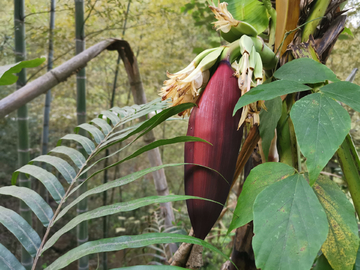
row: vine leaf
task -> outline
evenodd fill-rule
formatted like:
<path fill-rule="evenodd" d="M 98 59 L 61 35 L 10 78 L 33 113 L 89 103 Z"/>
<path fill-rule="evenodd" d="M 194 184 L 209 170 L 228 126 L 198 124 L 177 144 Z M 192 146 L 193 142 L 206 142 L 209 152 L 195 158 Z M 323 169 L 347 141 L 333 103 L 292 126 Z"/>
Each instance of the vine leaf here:
<path fill-rule="evenodd" d="M 52 270 L 64 268 L 72 262 L 82 257 L 90 254 L 121 250 L 131 248 L 138 248 L 154 244 L 182 242 L 190 243 L 200 245 L 211 250 L 212 251 L 217 253 L 222 256 L 226 260 L 228 260 L 228 256 L 223 253 L 215 247 L 208 243 L 197 238 L 185 235 L 169 233 L 150 233 L 138 235 L 116 237 L 87 242 L 68 252 L 59 258 L 46 268 L 45 270 Z"/>
<path fill-rule="evenodd" d="M 313 191 L 303 176 L 297 173 L 271 185 L 264 189 L 257 197 L 254 204 L 254 232 L 253 245 L 256 261 L 256 266 L 262 270 L 285 269 L 299 270 L 310 269 L 317 254 L 328 234 L 328 223 L 325 212 Z"/>
<path fill-rule="evenodd" d="M 307 96 L 296 102 L 291 110 L 290 115 L 293 122 L 298 143 L 302 153 L 306 158 L 306 164 L 309 172 L 310 182 L 311 186 L 315 182 L 321 171 L 334 154 L 344 140 L 350 129 L 351 124 L 351 120 L 346 110 L 334 100 L 320 93 L 316 93 Z"/>
<path fill-rule="evenodd" d="M 357 85 L 346 81 L 341 81 L 343 82 L 338 82 L 330 84 L 328 84 L 320 88 L 320 91 L 325 95 L 344 103 L 352 108 L 357 111 L 360 112 L 360 86 Z"/>
<path fill-rule="evenodd" d="M 279 69 L 274 72 L 274 77 L 278 79 L 298 82 L 304 84 L 313 84 L 323 82 L 327 80 L 335 82 L 339 80 L 333 72 L 333 71 L 324 65 L 312 59 L 308 58 L 300 58 L 289 62 L 280 67 Z"/>
<path fill-rule="evenodd" d="M 241 193 L 238 199 L 238 202 L 235 209 L 232 221 L 228 229 L 228 233 L 233 230 L 246 224 L 253 219 L 253 208 L 254 202 L 259 193 L 265 189 L 268 186 L 274 183 L 282 180 L 295 173 L 295 169 L 283 163 L 273 162 L 268 162 L 260 165 L 254 168 L 250 173 L 245 182 Z"/>
<path fill-rule="evenodd" d="M 336 183 L 324 176 L 320 176 L 313 186 L 313 189 L 324 209 L 329 223 L 330 228 L 328 236 L 321 249 L 327 260 L 334 270 L 352 270 L 355 262 L 359 245 L 358 232 L 358 228 L 355 216 L 355 210 L 353 206 L 349 201 L 345 195 L 339 188 Z"/>
<path fill-rule="evenodd" d="M 271 83 L 259 85 L 253 88 L 245 94 L 241 96 L 234 108 L 233 115 L 235 115 L 238 110 L 242 108 L 242 107 L 259 100 L 270 100 L 283 95 L 298 92 L 309 90 L 311 89 L 310 87 L 297 82 L 291 81 L 285 81 L 279 80 L 281 81 L 276 81 Z"/>
<path fill-rule="evenodd" d="M 275 131 L 278 122 L 281 116 L 282 108 L 282 102 L 280 97 L 271 100 L 267 100 L 265 103 L 267 110 L 262 109 L 260 112 L 260 124 L 259 128 L 260 136 L 262 140 L 262 147 L 266 161 L 268 161 L 269 148 L 273 139 L 275 135 Z"/>

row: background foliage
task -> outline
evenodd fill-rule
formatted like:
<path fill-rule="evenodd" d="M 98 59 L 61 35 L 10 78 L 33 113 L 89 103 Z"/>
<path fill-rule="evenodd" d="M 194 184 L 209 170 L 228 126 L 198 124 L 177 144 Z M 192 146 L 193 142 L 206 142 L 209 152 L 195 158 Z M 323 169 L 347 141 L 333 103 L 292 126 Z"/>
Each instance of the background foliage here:
<path fill-rule="evenodd" d="M 112 0 L 103 1 L 89 0 L 86 4 L 86 48 L 109 37 L 124 38 L 129 42 L 137 58 L 148 101 L 156 98 L 164 80 L 166 71 L 174 72 L 186 66 L 196 54 L 204 49 L 217 46 L 223 41 L 211 28 L 209 23 L 214 17 L 208 12 L 204 1 L 148 0 L 131 1 L 131 5 L 125 35 L 122 35 L 128 1 Z M 105 52 L 87 65 L 87 109 L 89 119 L 95 117 L 100 111 L 109 107 L 116 64 L 115 52 Z M 58 139 L 65 134 L 71 133 L 76 124 L 76 82 L 74 77 L 54 88 L 50 122 L 50 149 L 54 147 Z M 26 39 L 28 59 L 46 56 L 48 47 L 49 0 L 26 0 Z M 74 0 L 58 0 L 56 8 L 56 17 L 54 37 L 54 67 L 59 65 L 72 57 L 75 51 Z M 0 120 L 0 186 L 9 185 L 12 172 L 17 169 L 15 112 Z M 349 26 L 353 32 L 354 38 L 339 40 L 328 61 L 328 65 L 343 81 L 354 67 L 359 67 L 359 31 L 355 23 Z M 110 216 L 110 237 L 126 234 L 141 234 L 153 221 L 155 205 L 121 215 Z M 0 65 L 12 64 L 14 60 L 13 46 L 13 1 L 0 0 Z M 40 155 L 41 132 L 44 96 L 40 96 L 29 104 L 29 117 L 31 158 Z M 155 194 L 150 174 L 139 181 L 140 185 L 129 185 L 109 194 L 111 200 L 125 201 L 139 197 L 149 196 Z M 108 256 L 114 262 L 113 266 L 140 264 L 155 260 L 161 263 L 160 259 L 144 255 L 148 250 L 140 249 L 128 251 L 119 251 Z M 111 180 L 150 166 L 145 154 L 134 160 L 109 171 Z M 132 98 L 124 69 L 121 63 L 115 104 L 119 107 L 132 104 Z M 180 120 L 163 124 L 155 130 L 157 138 L 185 135 L 188 121 Z M 230 252 L 231 245 L 223 247 L 223 243 L 229 243 L 230 238 L 225 238 L 226 229 L 231 220 L 226 215 L 208 239 L 213 245 L 221 246 L 224 253 Z M 170 192 L 183 195 L 183 175 L 182 168 L 172 167 L 166 170 Z M 175 163 L 183 161 L 183 146 L 179 144 L 161 148 L 163 163 Z M 75 246 L 76 242 L 71 235 L 66 235 L 52 248 L 48 260 L 52 260 Z M 191 227 L 185 213 L 185 203 L 175 203 L 177 226 L 185 232 Z M 19 243 L 9 236 L 4 227 L 0 226 L 0 239 L 15 254 L 19 255 Z M 351 134 L 360 147 L 360 114 L 350 109 L 352 121 Z M 205 249 L 205 262 L 204 269 L 218 269 L 222 259 Z M 90 240 L 95 240 L 101 237 L 102 223 L 98 220 L 89 223 Z M 28 79 L 36 78 L 46 72 L 46 63 L 40 68 L 28 69 Z M 0 99 L 15 91 L 14 86 L 0 86 Z M 0 205 L 17 210 L 18 206 L 16 200 L 1 200 Z M 89 209 L 101 203 L 101 196 L 92 196 L 89 201 Z M 357 1 L 349 1 L 355 8 L 351 12 L 356 22 Z M 102 181 L 102 175 L 98 174 L 94 179 L 91 185 L 96 185 Z M 98 257 L 92 256 L 91 264 L 96 267 Z M 133 147 L 138 147 L 144 144 L 140 139 Z M 77 213 L 73 210 L 68 217 L 72 219 Z M 360 84 L 359 75 L 354 82 Z M 230 206 L 234 195 L 230 194 Z M 122 258 L 120 263 L 114 259 Z"/>

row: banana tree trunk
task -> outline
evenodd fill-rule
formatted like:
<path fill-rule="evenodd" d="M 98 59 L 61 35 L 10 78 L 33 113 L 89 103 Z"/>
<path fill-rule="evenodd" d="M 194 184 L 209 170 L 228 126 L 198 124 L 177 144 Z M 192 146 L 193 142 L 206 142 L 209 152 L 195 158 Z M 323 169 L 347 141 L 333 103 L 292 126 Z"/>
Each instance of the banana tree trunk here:
<path fill-rule="evenodd" d="M 131 90 L 135 104 L 142 104 L 146 103 L 146 98 L 141 79 L 138 66 L 137 61 L 135 56 L 131 50 L 120 50 L 120 55 L 124 63 L 131 89 Z M 160 170 L 153 173 L 154 182 L 156 191 L 158 195 L 164 196 L 169 194 L 169 191 L 165 174 L 163 169 Z M 165 221 L 165 227 L 167 228 L 172 227 L 175 220 L 171 202 L 160 204 Z M 162 165 L 162 161 L 160 152 L 159 148 L 155 148 L 155 149 L 148 151 L 148 156 L 151 166 L 158 166 Z M 144 140 L 147 144 L 155 141 L 155 136 L 152 130 L 144 135 Z M 170 244 L 170 251 L 173 255 L 177 249 L 175 244 Z"/>
<path fill-rule="evenodd" d="M 15 51 L 15 62 L 26 60 L 25 26 L 24 18 L 25 16 L 25 7 L 24 0 L 14 0 L 14 7 Z M 30 158 L 29 152 L 28 117 L 27 105 L 26 104 L 17 109 L 18 135 L 18 162 L 19 168 L 29 162 Z M 20 201 L 20 215 L 32 226 L 32 213 L 27 205 L 22 201 Z M 21 251 L 21 262 L 25 269 L 31 269 L 33 260 L 27 251 L 22 246 Z M 26 70 L 24 68 L 18 75 L 19 79 L 16 83 L 16 88 L 17 90 L 26 84 Z M 31 188 L 31 179 L 26 177 L 23 173 L 19 175 L 19 186 Z"/>
<path fill-rule="evenodd" d="M 85 68 L 83 68 L 76 74 L 77 92 L 77 121 L 78 125 L 86 122 L 86 85 Z M 85 50 L 85 34 L 84 27 L 85 29 L 84 12 L 84 0 L 75 0 L 75 21 L 76 35 L 75 39 L 76 45 L 76 54 L 79 54 Z M 88 224 L 86 221 L 77 226 L 77 240 L 79 246 L 88 240 Z M 89 258 L 90 257 L 86 256 L 79 259 L 78 264 L 78 269 L 85 270 L 89 269 Z M 77 213 L 82 214 L 88 210 L 87 199 L 83 199 L 77 206 Z M 83 183 L 87 176 L 84 173 L 79 180 L 78 184 L 84 183 L 78 190 L 78 195 L 83 194 L 87 189 L 87 182 Z M 84 136 L 88 136 L 87 135 L 85 130 L 80 130 L 79 134 Z"/>

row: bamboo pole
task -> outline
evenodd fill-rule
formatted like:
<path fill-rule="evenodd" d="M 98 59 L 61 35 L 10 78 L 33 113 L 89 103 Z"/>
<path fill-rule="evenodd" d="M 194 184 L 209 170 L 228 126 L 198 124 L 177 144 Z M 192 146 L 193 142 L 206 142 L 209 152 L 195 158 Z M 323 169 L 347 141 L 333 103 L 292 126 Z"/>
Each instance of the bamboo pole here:
<path fill-rule="evenodd" d="M 44 115 L 43 122 L 42 145 L 42 155 L 44 155 L 48 153 L 48 147 L 49 125 L 50 106 L 51 102 L 51 89 L 49 89 L 46 94 L 45 98 Z M 48 60 L 47 71 L 49 71 L 53 69 L 53 34 L 55 22 L 55 0 L 51 0 L 50 14 L 49 33 L 49 41 Z"/>
<path fill-rule="evenodd" d="M 85 50 L 85 34 L 84 27 L 85 29 L 84 12 L 84 0 L 75 0 L 75 30 L 76 54 L 79 54 Z M 76 74 L 77 92 L 77 124 L 79 125 L 86 122 L 86 75 L 84 67 Z M 77 226 L 77 238 L 78 246 L 88 241 L 88 223 L 89 222 L 85 221 Z M 87 191 L 87 182 L 84 182 L 86 178 L 86 173 L 79 178 L 78 185 L 82 184 L 77 193 L 78 196 L 82 194 Z M 89 256 L 85 256 L 80 258 L 78 262 L 78 269 L 85 270 L 89 268 Z M 83 199 L 77 206 L 77 211 L 78 215 L 83 213 L 87 211 L 88 209 L 87 199 Z M 87 135 L 85 130 L 80 129 L 79 134 L 85 136 Z"/>
<path fill-rule="evenodd" d="M 129 44 L 125 41 L 117 39 L 107 39 L 94 45 L 88 49 L 77 55 L 61 65 L 55 68 L 33 81 L 27 84 L 17 91 L 0 100 L 0 118 L 4 117 L 8 114 L 24 105 L 40 95 L 45 93 L 50 89 L 62 82 L 65 81 L 78 70 L 86 66 L 87 62 L 94 58 L 104 50 L 119 50 L 119 48 L 123 48 L 126 50 L 130 49 Z"/>
<path fill-rule="evenodd" d="M 50 115 L 51 93 L 51 89 L 48 90 L 45 96 L 44 108 L 43 127 L 41 141 L 41 154 L 45 156 L 48 152 L 49 138 L 49 127 Z M 49 35 L 49 45 L 48 58 L 47 71 L 52 70 L 53 66 L 54 44 L 54 39 L 55 17 L 55 0 L 50 0 L 50 12 Z M 40 196 L 47 202 L 49 202 L 49 194 L 46 189 L 44 185 L 37 181 L 37 189 Z M 36 231 L 39 235 L 41 239 L 44 235 L 44 227 L 42 223 L 37 220 L 36 225 Z M 41 257 L 38 264 L 37 269 L 42 269 Z M 44 163 L 41 164 L 44 169 L 48 166 Z"/>
<path fill-rule="evenodd" d="M 45 156 L 48 152 L 49 130 L 50 109 L 51 99 L 51 89 L 49 89 L 45 96 L 44 110 L 43 123 L 42 137 L 41 142 L 41 154 Z M 50 11 L 49 34 L 49 39 L 48 60 L 47 71 L 52 70 L 53 66 L 53 34 L 55 23 L 55 4 L 56 4 L 55 0 L 51 0 L 50 7 Z M 38 182 L 38 193 L 44 198 L 47 203 L 48 201 L 48 193 L 46 189 L 42 184 Z M 37 221 L 36 229 L 41 239 L 43 235 L 43 230 L 44 228 L 41 222 Z M 41 165 L 45 168 L 47 166 L 44 164 Z M 39 270 L 41 264 L 39 262 Z"/>
<path fill-rule="evenodd" d="M 24 0 L 14 0 L 14 7 L 15 51 L 15 62 L 26 60 L 25 28 L 25 23 L 24 19 L 25 13 L 25 7 Z M 19 168 L 29 162 L 30 158 L 29 152 L 28 117 L 27 105 L 25 104 L 17 109 L 18 135 L 18 162 Z M 32 226 L 32 213 L 28 206 L 22 201 L 20 201 L 20 215 Z M 25 269 L 31 269 L 33 260 L 29 253 L 22 246 L 21 251 L 21 262 Z M 18 75 L 19 78 L 16 84 L 16 88 L 17 90 L 26 84 L 26 70 L 24 68 Z M 19 182 L 19 186 L 31 188 L 31 178 L 27 178 L 24 174 L 20 174 L 18 182 Z"/>

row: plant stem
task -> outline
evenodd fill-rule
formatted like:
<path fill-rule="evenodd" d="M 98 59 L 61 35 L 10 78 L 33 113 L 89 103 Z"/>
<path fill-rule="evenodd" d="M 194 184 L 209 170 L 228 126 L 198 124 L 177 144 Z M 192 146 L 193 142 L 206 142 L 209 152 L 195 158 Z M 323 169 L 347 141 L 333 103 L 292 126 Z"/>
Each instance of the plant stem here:
<path fill-rule="evenodd" d="M 49 136 L 49 122 L 50 116 L 51 94 L 51 89 L 49 89 L 45 96 L 43 124 L 42 136 L 41 141 L 41 154 L 45 156 L 48 152 Z M 49 39 L 48 60 L 47 71 L 52 70 L 53 66 L 53 46 L 55 18 L 55 0 L 51 0 L 50 14 L 49 33 Z M 48 193 L 44 185 L 38 182 L 38 193 L 48 204 L 49 200 Z M 41 222 L 37 221 L 36 226 L 36 230 L 41 239 L 44 234 L 44 228 Z M 42 269 L 41 266 L 42 263 L 40 261 L 38 268 L 39 270 Z M 46 164 L 43 162 L 42 166 L 45 170 Z"/>
<path fill-rule="evenodd" d="M 279 161 L 288 165 L 294 168 L 298 169 L 299 165 L 298 164 L 299 160 L 298 159 L 298 154 L 296 138 L 293 124 L 289 116 L 290 111 L 292 106 L 295 102 L 294 93 L 286 97 L 282 104 L 282 114 L 279 120 L 277 127 L 277 137 L 278 135 L 277 144 L 279 156 Z"/>

